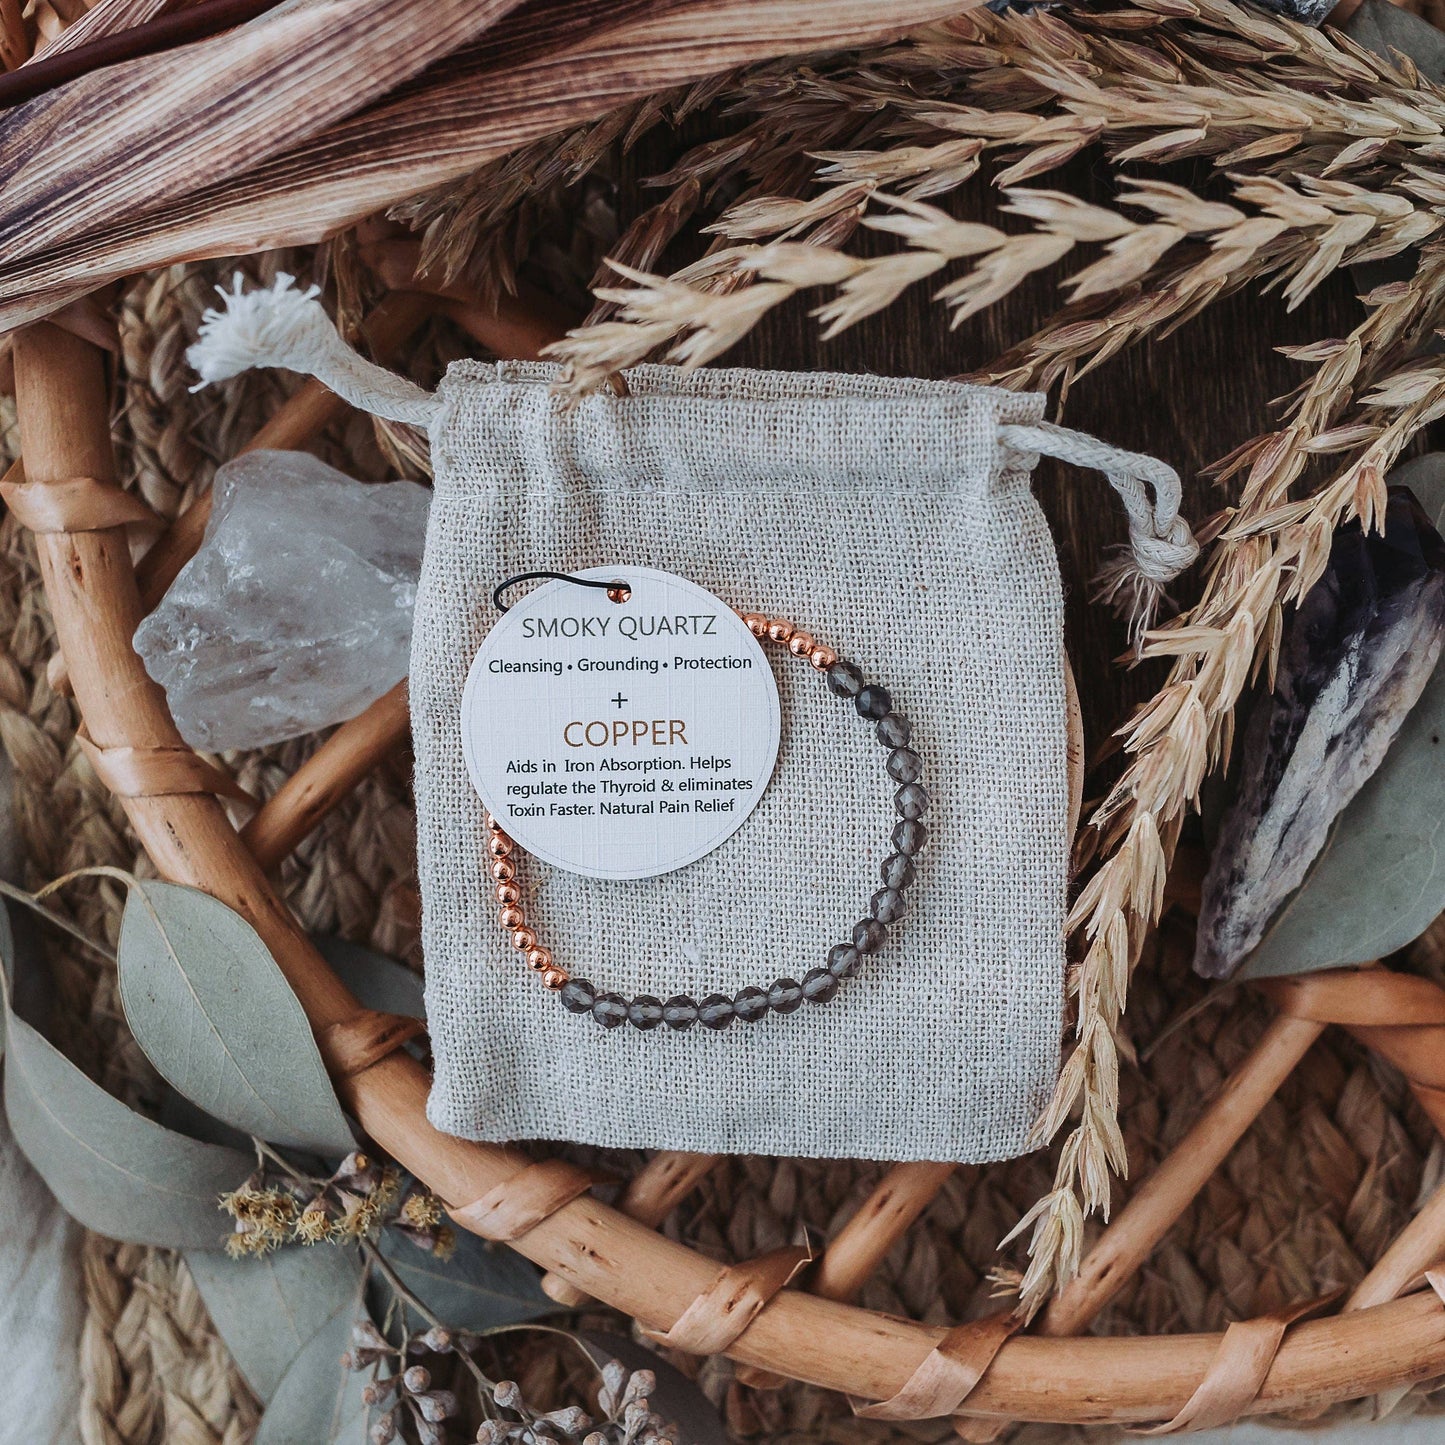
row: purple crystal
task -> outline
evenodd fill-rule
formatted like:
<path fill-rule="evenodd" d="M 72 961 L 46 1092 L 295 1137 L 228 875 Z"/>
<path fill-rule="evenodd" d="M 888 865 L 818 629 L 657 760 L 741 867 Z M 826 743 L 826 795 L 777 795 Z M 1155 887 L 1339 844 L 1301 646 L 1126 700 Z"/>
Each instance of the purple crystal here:
<path fill-rule="evenodd" d="M 1204 885 L 1194 968 L 1205 977 L 1229 977 L 1259 942 L 1279 908 L 1300 884 L 1327 839 L 1331 824 L 1377 767 L 1436 665 L 1445 628 L 1445 543 L 1408 488 L 1390 487 L 1383 533 L 1364 534 L 1356 522 L 1335 533 L 1326 572 L 1285 622 L 1275 691 L 1257 698 L 1240 753 L 1236 792 L 1223 817 Z"/>

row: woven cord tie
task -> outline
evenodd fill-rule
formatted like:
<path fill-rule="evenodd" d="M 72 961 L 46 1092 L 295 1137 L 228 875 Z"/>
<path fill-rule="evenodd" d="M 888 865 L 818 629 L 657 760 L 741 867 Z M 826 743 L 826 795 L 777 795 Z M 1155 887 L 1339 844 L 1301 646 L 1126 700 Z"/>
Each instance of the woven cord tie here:
<path fill-rule="evenodd" d="M 179 796 L 196 794 L 228 797 L 255 807 L 258 801 L 238 785 L 224 770 L 183 745 L 145 748 L 127 746 L 103 747 L 93 741 L 83 728 L 77 733 L 77 741 L 97 776 L 114 797 L 121 798 L 141 798 Z"/>
<path fill-rule="evenodd" d="M 1073 430 L 1042 422 L 1031 425 L 1000 425 L 997 436 L 1002 444 L 1032 458 L 1042 455 L 1103 473 L 1124 503 L 1131 541 L 1097 578 L 1097 597 L 1117 607 L 1128 620 L 1131 640 L 1136 644 L 1153 625 L 1167 585 L 1197 560 L 1201 548 L 1180 512 L 1182 485 L 1176 470 L 1155 458 L 1119 448 Z"/>
<path fill-rule="evenodd" d="M 291 275 L 279 274 L 273 287 L 244 292 L 239 272 L 229 292 L 217 287 L 224 306 L 204 313 L 196 342 L 185 356 L 201 378 L 193 391 L 251 369 L 277 367 L 314 376 L 337 395 L 354 406 L 390 420 L 425 427 L 429 425 L 439 405 L 435 397 L 406 378 L 365 359 L 339 335 L 336 326 L 317 299 L 319 288 L 295 289 Z"/>
<path fill-rule="evenodd" d="M 753 1259 L 725 1266 L 666 1331 L 643 1331 L 655 1342 L 701 1356 L 719 1355 L 729 1350 L 763 1309 L 814 1257 L 811 1248 L 805 1245 L 777 1248 Z"/>
<path fill-rule="evenodd" d="M 425 1028 L 423 1021 L 414 1017 L 362 1009 L 348 1018 L 324 1027 L 318 1035 L 318 1043 L 332 1078 L 350 1079 L 376 1064 L 422 1033 Z"/>
<path fill-rule="evenodd" d="M 511 1242 L 526 1234 L 597 1184 L 601 1176 L 558 1159 L 551 1159 L 527 1165 L 470 1204 L 449 1210 L 450 1217 L 464 1228 L 485 1238 L 500 1242 Z"/>
<path fill-rule="evenodd" d="M 133 525 L 162 527 L 162 521 L 137 494 L 124 491 L 117 484 L 86 476 L 49 482 L 26 481 L 18 462 L 0 482 L 0 496 L 19 523 L 37 534 L 59 534 L 92 532 Z"/>
<path fill-rule="evenodd" d="M 1170 1420 L 1154 1426 L 1135 1428 L 1129 1432 L 1148 1437 L 1218 1428 L 1239 1419 L 1257 1399 L 1289 1328 L 1304 1317 L 1322 1310 L 1339 1297 L 1339 1290 L 1327 1297 L 1298 1303 L 1227 1327 L 1204 1376 L 1182 1408 Z"/>
<path fill-rule="evenodd" d="M 899 1421 L 931 1419 L 955 1414 L 984 1376 L 1000 1349 L 1024 1322 L 1014 1311 L 1006 1311 L 952 1328 L 926 1356 L 901 1388 L 891 1398 L 869 1405 L 850 1400 L 855 1414 L 864 1419 Z"/>

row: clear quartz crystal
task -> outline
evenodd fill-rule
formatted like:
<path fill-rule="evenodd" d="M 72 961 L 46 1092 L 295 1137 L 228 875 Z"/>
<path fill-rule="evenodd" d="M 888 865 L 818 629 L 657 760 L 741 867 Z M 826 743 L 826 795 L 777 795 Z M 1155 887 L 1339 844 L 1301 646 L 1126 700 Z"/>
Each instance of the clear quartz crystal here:
<path fill-rule="evenodd" d="M 426 488 L 409 482 L 358 483 L 306 453 L 254 450 L 222 466 L 215 477 L 213 509 L 201 548 L 134 636 L 135 647 L 151 676 L 164 687 L 179 729 L 189 744 L 212 751 L 260 747 L 354 717 L 406 675 L 414 604 L 430 498 Z"/>

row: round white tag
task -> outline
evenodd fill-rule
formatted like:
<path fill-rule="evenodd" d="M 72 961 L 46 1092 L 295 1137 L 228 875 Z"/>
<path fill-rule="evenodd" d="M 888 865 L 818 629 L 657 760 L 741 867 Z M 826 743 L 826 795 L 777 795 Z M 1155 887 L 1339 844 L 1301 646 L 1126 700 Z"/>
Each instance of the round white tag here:
<path fill-rule="evenodd" d="M 588 876 L 611 879 L 647 878 L 681 868 L 715 849 L 739 828 L 758 803 L 774 769 L 781 731 L 776 680 L 760 645 L 730 606 L 688 580 L 653 569 L 615 566 L 589 569 L 578 576 L 624 581 L 631 595 L 614 602 L 605 591 L 549 580 L 511 607 L 489 632 L 472 663 L 463 697 L 461 723 L 464 755 L 472 781 L 490 812 L 524 849 L 550 864 Z"/>

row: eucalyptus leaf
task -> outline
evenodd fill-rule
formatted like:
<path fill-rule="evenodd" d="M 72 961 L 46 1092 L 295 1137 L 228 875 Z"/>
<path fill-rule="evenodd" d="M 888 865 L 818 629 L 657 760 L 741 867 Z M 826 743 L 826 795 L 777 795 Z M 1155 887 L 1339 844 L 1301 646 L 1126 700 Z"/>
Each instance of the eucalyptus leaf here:
<path fill-rule="evenodd" d="M 245 1133 L 279 1144 L 309 1149 L 333 1157 L 354 1148 L 354 1137 L 327 1075 L 303 1009 L 269 951 L 251 926 L 223 903 L 200 890 L 149 880 L 133 885 L 124 912 L 118 951 L 120 990 L 125 1013 L 138 1043 L 161 1074 L 200 1108 Z"/>
<path fill-rule="evenodd" d="M 680 1426 L 679 1435 L 689 1445 L 729 1445 L 729 1435 L 715 1408 L 695 1383 L 654 1352 L 632 1340 L 608 1334 L 586 1333 L 577 1337 L 599 1367 L 614 1358 L 631 1371 L 646 1369 L 656 1374 L 657 1386 L 651 1397 L 652 1410 L 665 1421 Z"/>
<path fill-rule="evenodd" d="M 218 1250 L 187 1250 L 184 1257 L 207 1311 L 249 1385 L 264 1404 L 274 1397 L 288 1368 L 308 1343 L 340 1313 L 350 1320 L 362 1284 L 362 1266 L 355 1250 L 327 1244 L 305 1246 L 298 1243 L 259 1257 L 235 1259 Z"/>
<path fill-rule="evenodd" d="M 1279 910 L 1259 944 L 1237 975 L 1252 978 L 1292 974 L 1376 960 L 1412 943 L 1445 908 L 1445 677 L 1445 661 L 1435 670 L 1376 771 L 1339 816 L 1302 885 Z M 1435 454 L 1398 467 L 1388 480 L 1409 487 L 1437 528 L 1445 529 L 1445 455 Z"/>
<path fill-rule="evenodd" d="M 97 1233 L 134 1243 L 174 1247 L 214 1248 L 225 1238 L 225 1221 L 217 1207 L 217 1196 L 242 1184 L 255 1162 L 247 1154 L 186 1137 L 140 1115 L 95 1083 L 9 1005 L 12 994 L 36 966 L 33 958 L 16 956 L 8 911 L 0 907 L 0 953 L 5 965 L 4 1011 L 8 1044 L 4 1082 L 5 1111 L 19 1146 L 67 1212 Z"/>
<path fill-rule="evenodd" d="M 359 1316 L 359 1292 L 354 1292 L 344 1308 L 331 1316 L 308 1340 L 281 1377 L 263 1415 L 252 1445 L 368 1445 L 367 1427 L 370 1411 L 361 1395 L 370 1377 L 368 1372 L 351 1371 L 343 1366 L 340 1359 L 349 1347 L 352 1322 Z"/>
<path fill-rule="evenodd" d="M 382 1232 L 380 1250 L 408 1288 L 447 1326 L 476 1331 L 529 1320 L 558 1311 L 558 1305 L 542 1293 L 537 1269 L 516 1252 L 501 1245 L 491 1244 L 468 1231 L 458 1230 L 456 1248 L 450 1258 L 444 1260 L 430 1254 L 393 1229 Z"/>
<path fill-rule="evenodd" d="M 321 936 L 313 939 L 317 949 L 347 987 L 365 1008 L 421 1019 L 425 1019 L 424 986 L 419 975 L 395 960 L 365 946 L 333 936 Z"/>

